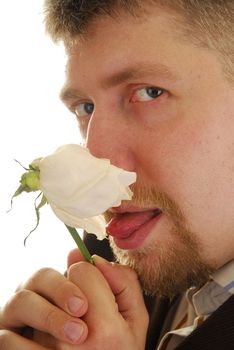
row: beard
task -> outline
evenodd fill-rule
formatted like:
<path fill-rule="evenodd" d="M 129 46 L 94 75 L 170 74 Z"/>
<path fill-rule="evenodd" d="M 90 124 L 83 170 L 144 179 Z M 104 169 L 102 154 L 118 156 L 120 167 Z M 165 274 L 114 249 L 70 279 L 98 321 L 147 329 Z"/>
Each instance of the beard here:
<path fill-rule="evenodd" d="M 167 228 L 168 234 L 160 241 L 154 242 L 152 237 L 150 242 L 143 247 L 131 250 L 124 250 L 117 247 L 112 237 L 110 237 L 110 244 L 117 261 L 121 264 L 130 266 L 137 272 L 142 288 L 147 295 L 158 296 L 162 296 L 171 298 L 176 295 L 183 292 L 191 286 L 201 287 L 209 278 L 211 273 L 214 271 L 214 267 L 203 260 L 200 254 L 202 250 L 195 234 L 188 229 L 185 219 L 178 205 L 169 198 L 166 194 L 153 189 L 133 188 L 134 196 L 131 204 L 142 207 L 149 205 L 160 209 L 168 223 Z"/>

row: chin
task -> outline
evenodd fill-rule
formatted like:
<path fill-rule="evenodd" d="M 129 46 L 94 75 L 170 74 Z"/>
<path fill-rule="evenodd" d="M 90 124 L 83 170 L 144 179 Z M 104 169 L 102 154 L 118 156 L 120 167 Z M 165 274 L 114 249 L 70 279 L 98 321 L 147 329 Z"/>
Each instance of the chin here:
<path fill-rule="evenodd" d="M 122 264 L 130 266 L 137 272 L 142 288 L 147 295 L 157 296 L 172 297 L 181 293 L 185 292 L 188 288 L 193 286 L 200 287 L 208 280 L 210 275 L 215 270 L 203 260 L 199 253 L 201 249 L 195 238 L 191 233 L 179 232 L 175 229 L 167 240 L 165 239 L 159 242 L 152 242 L 138 249 L 132 250 L 123 250 L 117 247 L 112 237 L 110 237 L 110 244 L 117 261 Z"/>

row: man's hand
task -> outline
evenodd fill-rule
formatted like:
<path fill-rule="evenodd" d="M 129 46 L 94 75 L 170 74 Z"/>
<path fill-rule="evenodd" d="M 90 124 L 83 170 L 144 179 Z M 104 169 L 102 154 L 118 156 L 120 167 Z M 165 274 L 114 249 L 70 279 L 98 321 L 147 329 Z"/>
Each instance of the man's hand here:
<path fill-rule="evenodd" d="M 41 270 L 19 289 L 15 295 L 0 312 L 0 328 L 3 329 L 0 334 L 0 350 L 10 349 L 15 350 L 41 350 L 45 349 L 68 350 L 73 349 L 86 350 L 90 349 L 103 350 L 143 350 L 145 346 L 145 340 L 148 323 L 148 317 L 136 273 L 129 268 L 110 263 L 99 257 L 94 257 L 95 266 L 83 261 L 78 252 L 73 252 L 69 257 L 69 267 L 67 278 L 55 271 L 50 269 Z M 33 328 L 32 337 L 25 337 L 24 332 L 26 326 Z"/>
<path fill-rule="evenodd" d="M 148 315 L 144 303 L 141 291 L 136 273 L 130 268 L 111 263 L 99 257 L 94 256 L 95 266 L 84 262 L 80 262 L 72 265 L 68 271 L 68 278 L 76 285 L 78 285 L 88 300 L 88 309 L 83 318 L 87 325 L 88 329 L 88 335 L 82 346 L 79 346 L 79 350 L 95 349 L 106 350 L 112 349 L 115 350 L 143 350 L 145 347 L 145 341 L 148 322 Z"/>
<path fill-rule="evenodd" d="M 55 345 L 57 341 L 72 344 L 80 344 L 86 337 L 88 332 L 86 324 L 80 318 L 87 312 L 87 300 L 79 288 L 62 275 L 56 271 L 51 269 L 42 269 L 36 273 L 24 284 L 19 287 L 15 294 L 1 310 L 0 315 L 0 346 L 0 350 L 23 350 L 57 349 Z M 41 331 L 39 339 L 35 339 L 34 332 L 38 336 L 32 329 Z M 45 344 L 44 348 L 37 344 Z"/>

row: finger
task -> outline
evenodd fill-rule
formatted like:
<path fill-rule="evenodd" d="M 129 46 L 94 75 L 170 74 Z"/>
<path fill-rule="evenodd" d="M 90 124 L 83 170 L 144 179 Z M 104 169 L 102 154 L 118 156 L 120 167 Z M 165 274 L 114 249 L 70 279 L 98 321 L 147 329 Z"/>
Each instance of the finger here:
<path fill-rule="evenodd" d="M 107 347 L 100 347 L 107 343 L 109 349 L 113 343 L 118 344 L 118 348 L 125 349 L 123 339 L 128 339 L 130 345 L 130 349 L 134 349 L 136 344 L 141 344 L 142 349 L 145 343 L 145 339 L 148 325 L 148 315 L 144 303 L 141 290 L 135 272 L 128 268 L 109 263 L 105 260 L 94 257 L 95 261 L 95 266 L 86 262 L 80 262 L 72 265 L 68 271 L 68 277 L 71 281 L 79 286 L 87 297 L 88 301 L 88 310 L 83 319 L 87 323 L 89 331 L 89 335 L 83 346 L 81 344 L 79 349 L 92 349 L 95 343 L 97 349 L 107 349 Z"/>
<path fill-rule="evenodd" d="M 80 288 L 86 296 L 88 300 L 88 310 L 92 310 L 92 316 L 96 315 L 100 316 L 101 314 L 102 319 L 108 319 L 111 314 L 113 318 L 112 310 L 118 311 L 114 296 L 106 280 L 101 272 L 93 265 L 84 261 L 71 265 L 68 271 L 68 277 L 74 284 L 79 285 Z M 105 308 L 103 308 L 103 299 L 105 302 Z"/>
<path fill-rule="evenodd" d="M 49 348 L 39 345 L 28 339 L 24 338 L 17 334 L 10 331 L 4 330 L 0 330 L 0 349 L 3 350 L 49 350 Z"/>
<path fill-rule="evenodd" d="M 79 249 L 76 248 L 69 252 L 67 259 L 67 267 L 69 268 L 71 265 L 80 261 L 85 261 L 85 260 L 83 256 L 79 250 Z"/>
<path fill-rule="evenodd" d="M 126 326 L 125 322 L 120 314 L 113 294 L 107 282 L 101 272 L 92 264 L 85 262 L 78 262 L 80 263 L 73 264 L 68 271 L 68 278 L 70 278 L 72 282 L 78 285 L 86 296 L 88 300 L 88 310 L 83 319 L 86 323 L 88 327 L 88 336 L 84 344 L 79 347 L 81 349 L 104 349 L 102 350 L 110 349 L 110 344 L 115 343 L 119 346 L 114 348 L 123 349 L 117 340 L 124 338 Z"/>
<path fill-rule="evenodd" d="M 79 288 L 68 280 L 68 279 L 58 272 L 52 269 L 45 268 L 36 272 L 27 282 L 23 284 L 20 288 L 30 290 L 38 294 L 51 302 L 69 314 L 75 316 L 80 317 L 84 315 L 87 310 L 87 300 L 85 296 Z"/>
<path fill-rule="evenodd" d="M 119 311 L 125 319 L 132 323 L 136 329 L 139 327 L 139 321 L 141 325 L 148 325 L 148 314 L 144 302 L 142 293 L 138 279 L 137 275 L 134 270 L 128 267 L 117 264 L 111 263 L 104 259 L 98 256 L 93 256 L 95 265 L 101 272 L 107 281 L 115 297 L 116 303 L 117 301 Z"/>
<path fill-rule="evenodd" d="M 22 290 L 15 295 L 10 302 L 7 303 L 5 307 L 1 310 L 0 319 L 1 328 L 13 330 L 27 326 L 40 331 L 48 333 L 59 340 L 73 344 L 78 344 L 82 342 L 86 339 L 88 332 L 86 324 L 81 319 L 72 317 L 39 295 L 31 291 L 26 290 Z"/>

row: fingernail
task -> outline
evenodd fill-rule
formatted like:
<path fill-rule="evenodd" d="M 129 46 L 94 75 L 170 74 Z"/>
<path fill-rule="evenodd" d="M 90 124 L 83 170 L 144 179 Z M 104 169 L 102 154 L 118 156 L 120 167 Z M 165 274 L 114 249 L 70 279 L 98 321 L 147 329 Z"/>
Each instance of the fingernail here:
<path fill-rule="evenodd" d="M 104 264 L 110 264 L 110 262 L 102 257 L 97 255 L 93 255 L 92 257 L 94 261 L 95 264 L 101 263 Z"/>
<path fill-rule="evenodd" d="M 81 299 L 77 297 L 72 297 L 68 300 L 68 304 L 67 304 L 70 311 L 72 313 L 76 314 L 81 308 L 84 304 L 84 301 Z"/>
<path fill-rule="evenodd" d="M 94 261 L 94 265 L 97 267 L 101 266 L 102 265 L 111 266 L 115 267 L 113 266 L 118 265 L 116 263 L 109 261 L 100 256 L 96 255 L 93 255 L 92 257 Z"/>
<path fill-rule="evenodd" d="M 84 330 L 83 326 L 82 325 L 75 322 L 67 322 L 65 325 L 64 330 L 67 337 L 70 341 L 74 343 L 78 341 L 82 335 Z"/>

